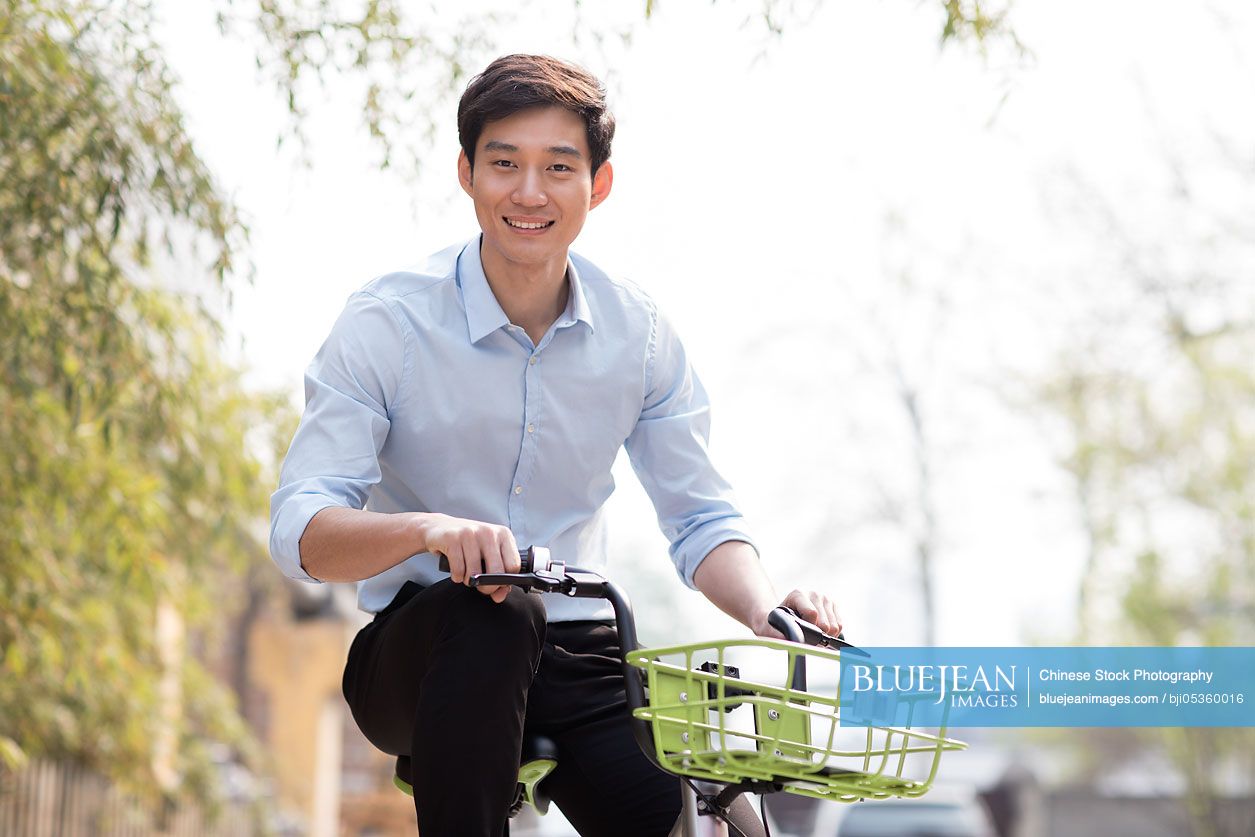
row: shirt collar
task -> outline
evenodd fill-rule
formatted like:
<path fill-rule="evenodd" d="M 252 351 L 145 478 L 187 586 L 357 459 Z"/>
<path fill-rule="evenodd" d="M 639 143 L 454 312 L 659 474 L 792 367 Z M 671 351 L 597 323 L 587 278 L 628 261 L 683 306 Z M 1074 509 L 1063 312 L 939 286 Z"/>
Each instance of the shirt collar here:
<path fill-rule="evenodd" d="M 481 237 L 477 236 L 466 245 L 458 258 L 456 269 L 457 281 L 461 289 L 471 343 L 477 343 L 487 335 L 509 324 L 509 320 L 492 291 L 483 269 L 480 252 Z M 559 327 L 582 320 L 593 331 L 591 312 L 578 271 L 569 256 L 566 268 L 570 291 L 566 307 L 557 320 Z"/>
<path fill-rule="evenodd" d="M 508 319 L 488 284 L 482 265 L 480 253 L 480 236 L 467 243 L 457 261 L 457 280 L 461 289 L 471 343 L 476 343 L 490 333 L 507 325 Z"/>
<path fill-rule="evenodd" d="M 581 321 L 587 325 L 590 332 L 595 331 L 590 308 L 583 287 L 583 282 L 573 260 L 568 255 L 567 266 L 567 274 L 570 286 L 570 292 L 567 307 L 562 319 L 566 321 L 576 322 Z"/>

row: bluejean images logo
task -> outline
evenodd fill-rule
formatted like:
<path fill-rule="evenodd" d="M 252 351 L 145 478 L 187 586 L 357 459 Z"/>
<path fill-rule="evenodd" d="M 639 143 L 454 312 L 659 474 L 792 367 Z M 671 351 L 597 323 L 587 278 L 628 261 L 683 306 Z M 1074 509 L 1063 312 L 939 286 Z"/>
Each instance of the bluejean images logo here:
<path fill-rule="evenodd" d="M 934 706 L 947 703 L 954 708 L 1014 708 L 1019 705 L 1016 690 L 1017 665 L 992 665 L 992 672 L 983 665 L 974 666 L 938 664 L 874 665 L 852 664 L 851 688 L 856 695 L 861 692 L 891 693 L 919 700 L 935 694 Z"/>
<path fill-rule="evenodd" d="M 869 659 L 843 659 L 840 677 L 840 717 L 842 726 L 969 727 L 1255 727 L 1255 647 L 1057 647 L 867 648 Z"/>

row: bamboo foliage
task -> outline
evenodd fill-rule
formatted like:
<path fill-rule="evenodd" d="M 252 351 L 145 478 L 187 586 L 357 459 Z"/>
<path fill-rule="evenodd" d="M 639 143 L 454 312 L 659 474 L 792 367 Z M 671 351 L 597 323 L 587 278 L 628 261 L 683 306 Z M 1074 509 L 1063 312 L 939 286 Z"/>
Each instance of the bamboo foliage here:
<path fill-rule="evenodd" d="M 32 756 L 62 757 L 95 767 L 132 789 L 153 790 L 153 742 L 173 735 L 178 744 L 173 760 L 185 790 L 206 790 L 212 771 L 199 743 L 203 737 L 247 746 L 230 701 L 189 656 L 174 673 L 185 685 L 177 714 L 163 706 L 161 682 L 171 674 L 158 653 L 155 632 L 158 604 L 170 603 L 194 630 L 207 630 L 225 614 L 215 595 L 224 579 L 265 555 L 254 534 L 264 513 L 273 443 L 267 432 L 286 415 L 279 399 L 248 392 L 219 354 L 217 324 L 208 312 L 245 243 L 245 229 L 193 148 L 171 94 L 173 81 L 145 27 L 152 12 L 145 3 L 16 1 L 0 15 L 0 452 L 0 763 L 13 769 Z M 158 246 L 173 260 L 196 266 L 197 283 L 177 290 L 153 265 Z"/>

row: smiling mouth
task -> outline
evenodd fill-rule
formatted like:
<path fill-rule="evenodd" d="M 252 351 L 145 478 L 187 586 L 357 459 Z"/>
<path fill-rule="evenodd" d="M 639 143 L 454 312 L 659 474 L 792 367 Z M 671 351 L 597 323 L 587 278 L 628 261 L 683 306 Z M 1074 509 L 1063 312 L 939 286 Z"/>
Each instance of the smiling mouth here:
<path fill-rule="evenodd" d="M 556 222 L 551 220 L 550 221 L 532 222 L 515 221 L 508 218 L 503 218 L 506 224 L 516 229 L 529 230 L 537 230 L 546 228 L 551 226 Z"/>

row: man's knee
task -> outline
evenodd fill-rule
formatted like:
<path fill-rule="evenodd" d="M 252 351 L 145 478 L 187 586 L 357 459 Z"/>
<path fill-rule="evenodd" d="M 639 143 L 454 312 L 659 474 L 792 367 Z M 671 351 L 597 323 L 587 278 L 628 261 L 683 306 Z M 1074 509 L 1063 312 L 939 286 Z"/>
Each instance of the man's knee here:
<path fill-rule="evenodd" d="M 506 598 L 499 604 L 476 590 L 460 585 L 453 585 L 458 589 L 450 591 L 453 598 L 449 612 L 452 628 L 479 643 L 486 642 L 518 652 L 538 654 L 545 638 L 546 626 L 546 611 L 540 596 L 515 588 L 510 590 Z"/>
<path fill-rule="evenodd" d="M 546 632 L 546 610 L 540 596 L 517 588 L 512 588 L 504 600 L 498 603 L 476 592 L 488 607 L 482 608 L 486 621 L 492 623 L 498 631 L 514 634 L 521 640 L 534 638 L 534 643 L 537 651 L 544 641 Z"/>

